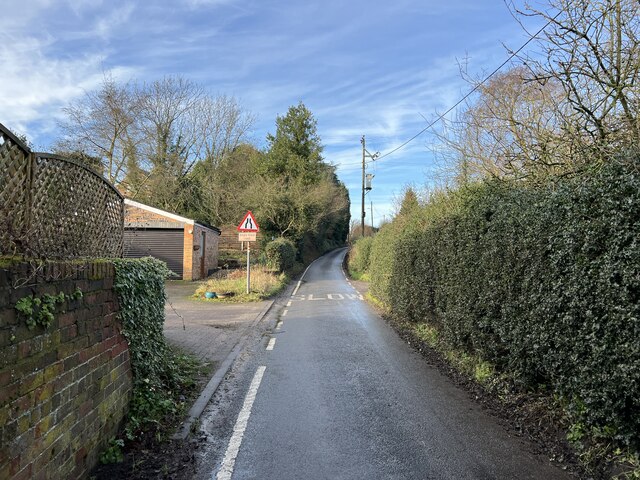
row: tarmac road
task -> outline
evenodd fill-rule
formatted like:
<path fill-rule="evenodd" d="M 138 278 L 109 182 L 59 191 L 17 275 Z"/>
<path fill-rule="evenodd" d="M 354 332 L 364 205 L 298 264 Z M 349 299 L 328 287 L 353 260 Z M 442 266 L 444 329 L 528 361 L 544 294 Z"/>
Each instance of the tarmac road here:
<path fill-rule="evenodd" d="M 318 259 L 307 271 L 299 288 L 274 314 L 273 322 L 282 321 L 272 332 L 256 342 L 253 351 L 246 353 L 234 370 L 202 426 L 219 444 L 202 463 L 200 478 L 267 479 L 279 480 L 294 479 L 555 479 L 570 478 L 568 474 L 552 465 L 547 458 L 533 454 L 531 446 L 523 439 L 513 436 L 494 418 L 490 416 L 400 339 L 395 333 L 361 298 L 345 278 L 340 266 L 345 250 L 338 250 Z"/>

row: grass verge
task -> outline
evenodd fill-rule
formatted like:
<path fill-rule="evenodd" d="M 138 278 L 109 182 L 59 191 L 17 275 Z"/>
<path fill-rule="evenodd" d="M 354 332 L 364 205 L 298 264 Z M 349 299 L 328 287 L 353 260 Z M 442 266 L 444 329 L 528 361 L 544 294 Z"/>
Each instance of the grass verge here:
<path fill-rule="evenodd" d="M 198 286 L 193 297 L 200 300 L 211 302 L 244 302 L 259 301 L 274 296 L 284 289 L 289 281 L 288 275 L 272 271 L 262 266 L 251 267 L 250 288 L 250 293 L 246 292 L 246 269 L 232 270 L 220 270 Z M 204 297 L 206 292 L 214 292 L 217 298 L 208 299 Z M 221 294 L 225 297 L 220 298 Z"/>

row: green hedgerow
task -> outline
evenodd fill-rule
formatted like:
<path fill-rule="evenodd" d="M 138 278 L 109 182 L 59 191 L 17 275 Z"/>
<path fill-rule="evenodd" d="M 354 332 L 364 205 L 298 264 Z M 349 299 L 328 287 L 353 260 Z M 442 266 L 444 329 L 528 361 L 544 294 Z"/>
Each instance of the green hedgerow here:
<path fill-rule="evenodd" d="M 570 178 L 549 178 L 544 184 L 489 180 L 443 194 L 382 229 L 373 240 L 369 265 L 372 293 L 402 319 L 437 324 L 440 339 L 453 349 L 464 351 L 496 367 L 498 373 L 506 372 L 520 384 L 532 389 L 548 384 L 557 397 L 564 399 L 569 420 L 594 437 L 606 437 L 624 445 L 640 446 L 640 341 L 640 174 L 636 157 Z"/>

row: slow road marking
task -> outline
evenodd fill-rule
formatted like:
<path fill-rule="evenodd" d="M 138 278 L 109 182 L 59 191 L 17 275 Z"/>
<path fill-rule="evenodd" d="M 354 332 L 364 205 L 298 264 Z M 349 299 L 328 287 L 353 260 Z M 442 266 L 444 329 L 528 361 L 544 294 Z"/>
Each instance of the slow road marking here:
<path fill-rule="evenodd" d="M 211 477 L 217 480 L 230 480 L 232 476 L 235 463 L 247 425 L 251 412 L 252 406 L 254 402 L 266 368 L 266 366 L 260 366 L 257 370 L 253 378 L 234 427 L 233 433 L 220 468 L 216 477 Z"/>
<path fill-rule="evenodd" d="M 357 300 L 364 300 L 364 298 L 361 294 L 357 293 L 354 294 L 350 293 L 330 293 L 323 295 L 317 296 L 313 294 L 305 295 L 300 295 L 293 298 L 294 301 L 322 301 Z"/>

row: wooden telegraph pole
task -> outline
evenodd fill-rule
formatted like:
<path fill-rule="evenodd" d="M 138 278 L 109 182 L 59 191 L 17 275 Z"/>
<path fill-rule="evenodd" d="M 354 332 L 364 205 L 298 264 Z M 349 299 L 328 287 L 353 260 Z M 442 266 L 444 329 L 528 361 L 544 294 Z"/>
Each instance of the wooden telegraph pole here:
<path fill-rule="evenodd" d="M 362 198 L 361 221 L 361 234 L 363 238 L 365 235 L 365 155 L 366 151 L 365 144 L 365 136 L 363 135 L 361 139 L 362 149 Z"/>
<path fill-rule="evenodd" d="M 371 155 L 366 149 L 365 135 L 363 135 L 361 139 L 362 149 L 362 202 L 361 217 L 361 229 L 362 237 L 366 236 L 365 235 L 365 195 L 366 191 L 371 190 L 371 187 L 365 187 L 365 181 L 366 157 L 372 158 L 371 160 L 375 161 L 381 153 L 377 152 Z"/>

